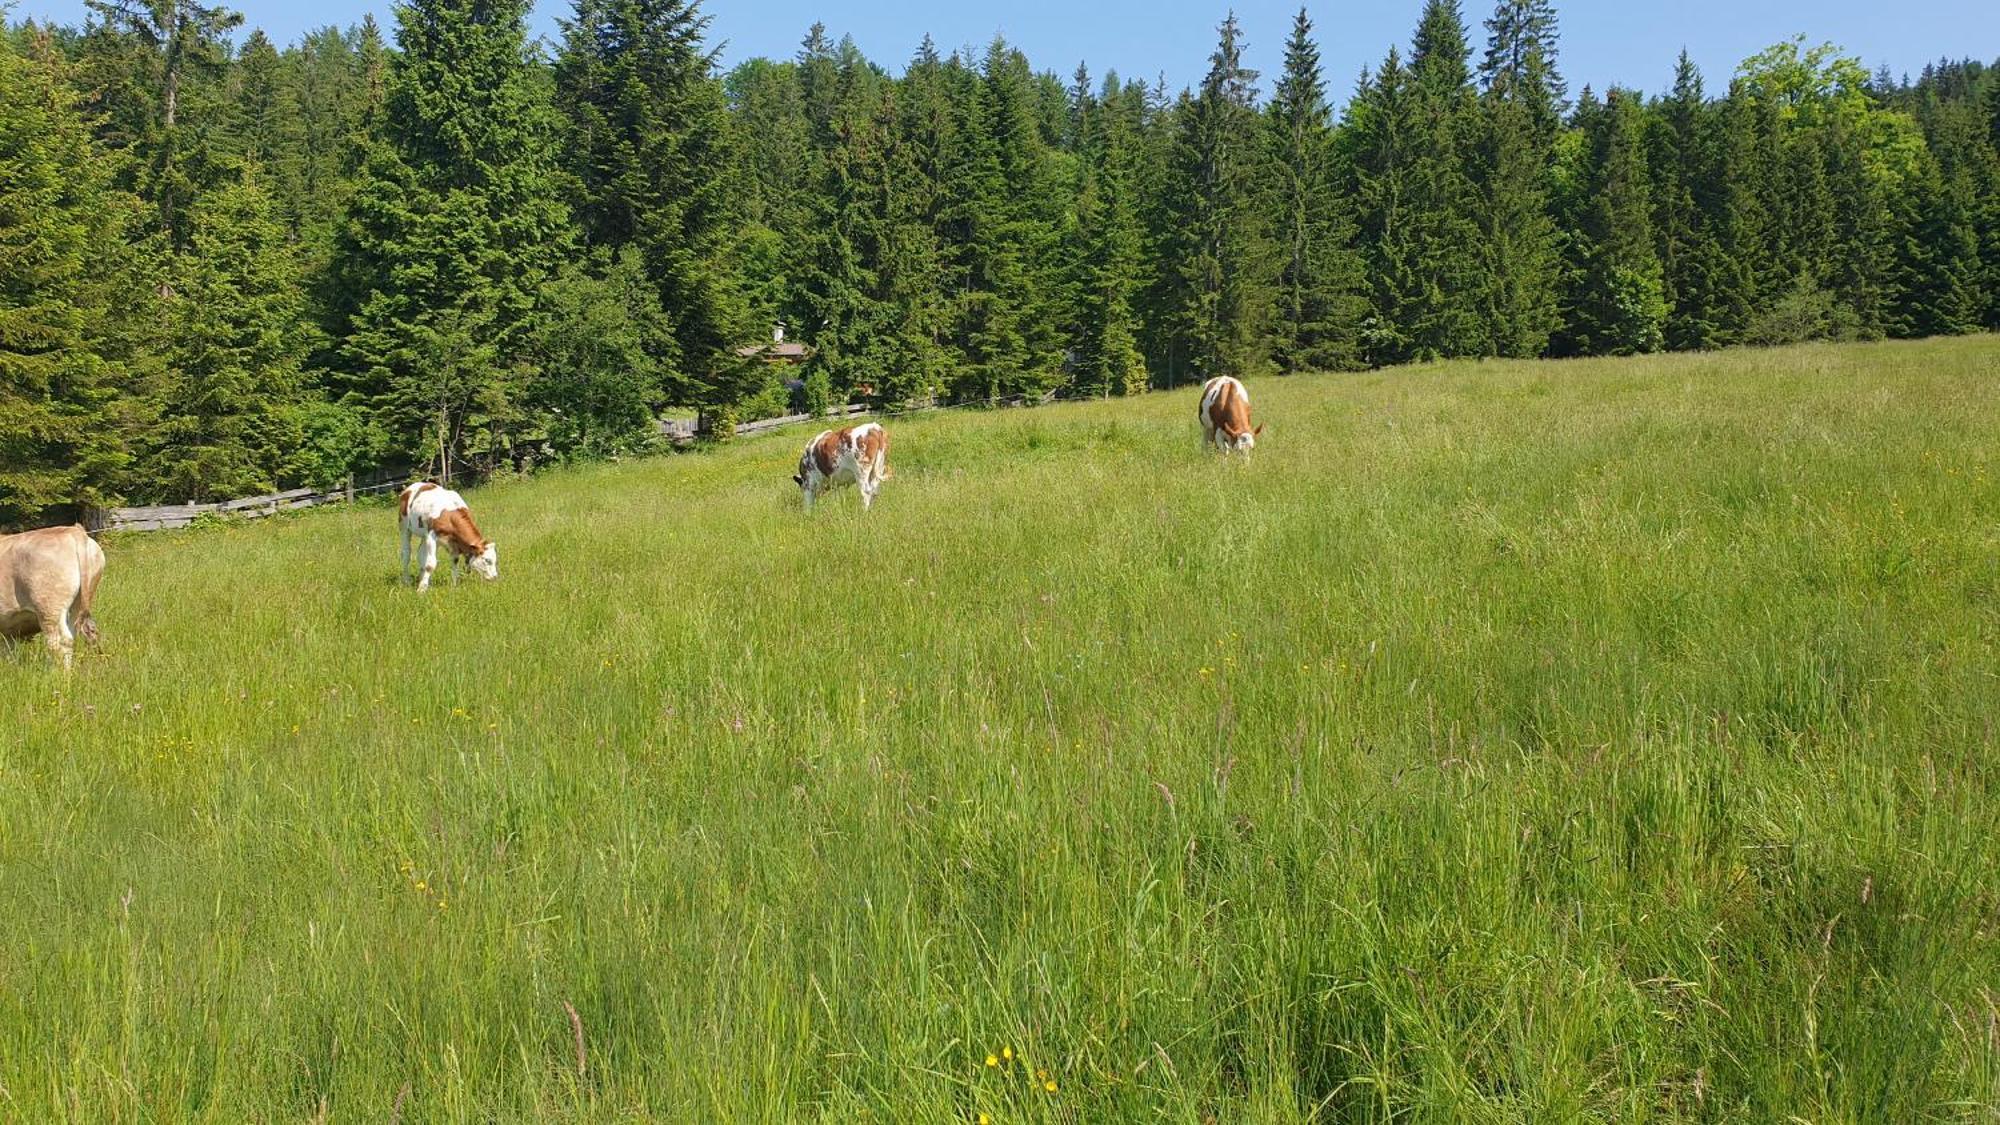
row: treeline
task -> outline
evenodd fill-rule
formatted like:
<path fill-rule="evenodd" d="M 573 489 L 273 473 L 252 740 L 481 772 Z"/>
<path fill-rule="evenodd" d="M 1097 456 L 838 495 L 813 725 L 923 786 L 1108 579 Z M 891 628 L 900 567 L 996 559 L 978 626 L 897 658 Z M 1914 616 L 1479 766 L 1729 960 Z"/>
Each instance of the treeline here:
<path fill-rule="evenodd" d="M 1718 97 L 1683 54 L 1666 95 L 1565 87 L 1549 0 L 1500 0 L 1477 50 L 1456 2 L 1428 0 L 1411 44 L 1364 73 L 1337 115 L 1306 13 L 1291 27 L 1282 68 L 1264 98 L 1232 15 L 1196 89 L 1040 71 L 1007 43 L 949 55 L 925 39 L 898 76 L 814 26 L 791 61 L 753 60 L 719 74 L 699 5 L 678 0 L 578 0 L 557 44 L 529 41 L 526 0 L 412 0 L 397 7 L 393 46 L 374 23 L 318 31 L 281 50 L 230 10 L 185 0 L 92 0 L 86 27 L 10 26 L 0 47 L 0 524 L 29 522 L 86 501 L 212 499 L 337 480 L 380 465 L 494 466 L 535 457 L 600 456 L 645 446 L 663 407 L 696 408 L 716 422 L 844 401 L 976 400 L 1023 393 L 1124 394 L 1224 373 L 1356 368 L 1437 357 L 1624 354 L 1754 343 L 1955 333 L 2000 327 L 2000 74 L 1974 61 L 1941 63 L 1899 82 L 1829 48 L 1788 41 L 1745 61 Z M 776 323 L 813 347 L 797 390 L 752 355 Z"/>

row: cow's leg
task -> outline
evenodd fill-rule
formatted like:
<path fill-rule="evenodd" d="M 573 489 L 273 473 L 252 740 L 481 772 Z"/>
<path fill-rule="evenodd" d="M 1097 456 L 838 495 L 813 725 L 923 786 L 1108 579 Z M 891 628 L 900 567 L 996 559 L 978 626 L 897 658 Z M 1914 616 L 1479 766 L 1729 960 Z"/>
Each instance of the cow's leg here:
<path fill-rule="evenodd" d="M 426 532 L 423 542 L 421 561 L 421 573 L 417 587 L 418 592 L 428 591 L 431 579 L 437 563 L 437 542 L 435 532 Z"/>
<path fill-rule="evenodd" d="M 74 636 L 68 623 L 66 613 L 61 613 L 45 618 L 42 631 L 44 640 L 53 657 L 59 660 L 66 672 L 72 665 Z"/>
<path fill-rule="evenodd" d="M 808 481 L 802 488 L 802 501 L 803 509 L 807 512 L 812 512 L 817 492 L 816 483 Z"/>
<path fill-rule="evenodd" d="M 1203 444 L 1207 452 L 1215 452 L 1218 447 L 1215 440 L 1216 427 L 1204 421 L 1203 428 Z"/>
<path fill-rule="evenodd" d="M 400 532 L 401 540 L 401 569 L 399 581 L 406 586 L 410 581 L 411 545 L 412 536 L 408 526 L 403 526 Z"/>

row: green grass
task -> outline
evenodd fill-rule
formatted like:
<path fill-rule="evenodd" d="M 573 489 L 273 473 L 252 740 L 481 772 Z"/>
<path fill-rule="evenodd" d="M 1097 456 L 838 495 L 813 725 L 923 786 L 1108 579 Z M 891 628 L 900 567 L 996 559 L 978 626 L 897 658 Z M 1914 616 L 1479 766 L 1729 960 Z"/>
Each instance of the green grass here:
<path fill-rule="evenodd" d="M 0 1117 L 35 1122 L 388 1120 L 400 1098 L 404 1120 L 1357 1121 L 1992 1121 L 2000 1090 L 2000 338 L 1566 363 L 1462 364 L 1253 383 L 1263 443 L 1247 466 L 1199 451 L 1192 390 L 1125 401 L 894 420 L 891 481 L 865 518 L 851 489 L 807 518 L 789 482 L 801 429 L 704 454 L 556 472 L 470 497 L 501 554 L 499 583 L 398 589 L 391 512 L 378 505 L 204 531 L 114 539 L 99 609 L 107 646 L 66 680 L 32 647 L 0 659 Z M 579 1076 L 566 1001 L 580 1014 L 588 1063 Z"/>

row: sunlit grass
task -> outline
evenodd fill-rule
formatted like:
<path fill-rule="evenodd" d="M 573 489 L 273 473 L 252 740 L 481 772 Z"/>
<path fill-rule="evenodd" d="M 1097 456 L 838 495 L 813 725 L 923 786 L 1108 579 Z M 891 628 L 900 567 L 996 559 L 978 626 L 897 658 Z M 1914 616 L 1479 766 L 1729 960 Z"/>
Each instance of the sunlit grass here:
<path fill-rule="evenodd" d="M 1129 401 L 892 419 L 894 476 L 865 518 L 851 489 L 807 517 L 789 480 L 802 429 L 691 456 L 570 470 L 469 495 L 502 560 L 499 583 L 400 589 L 392 514 L 377 506 L 211 530 L 113 539 L 99 609 L 106 645 L 66 682 L 33 647 L 0 657 L 0 1119 L 103 1121 L 402 1120 L 1277 1121 L 1306 1120 L 1988 1120 L 2000 1105 L 2000 340 L 1986 339 L 1571 363 L 1464 364 L 1252 383 L 1263 439 L 1248 465 L 1202 454 L 1191 389 Z"/>

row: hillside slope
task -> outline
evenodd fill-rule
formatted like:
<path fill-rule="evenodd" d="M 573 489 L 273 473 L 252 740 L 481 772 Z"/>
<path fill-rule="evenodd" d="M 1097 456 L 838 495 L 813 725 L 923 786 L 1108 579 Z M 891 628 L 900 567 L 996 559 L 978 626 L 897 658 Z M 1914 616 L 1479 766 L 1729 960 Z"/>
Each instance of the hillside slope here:
<path fill-rule="evenodd" d="M 697 455 L 557 472 L 470 495 L 503 577 L 419 595 L 397 586 L 392 514 L 380 506 L 114 542 L 98 611 L 107 646 L 66 681 L 32 648 L 0 658 L 0 887 L 0 1106 L 24 1120 L 441 1120 L 1164 1120 L 1971 1119 L 2000 1105 L 2000 734 L 2000 339 L 1563 363 L 1463 364 L 1252 383 L 1262 445 L 1247 465 L 1200 452 L 1191 390 L 1124 401 L 892 420 L 894 476 L 865 518 L 850 489 L 808 518 L 788 480 L 803 430 Z"/>

